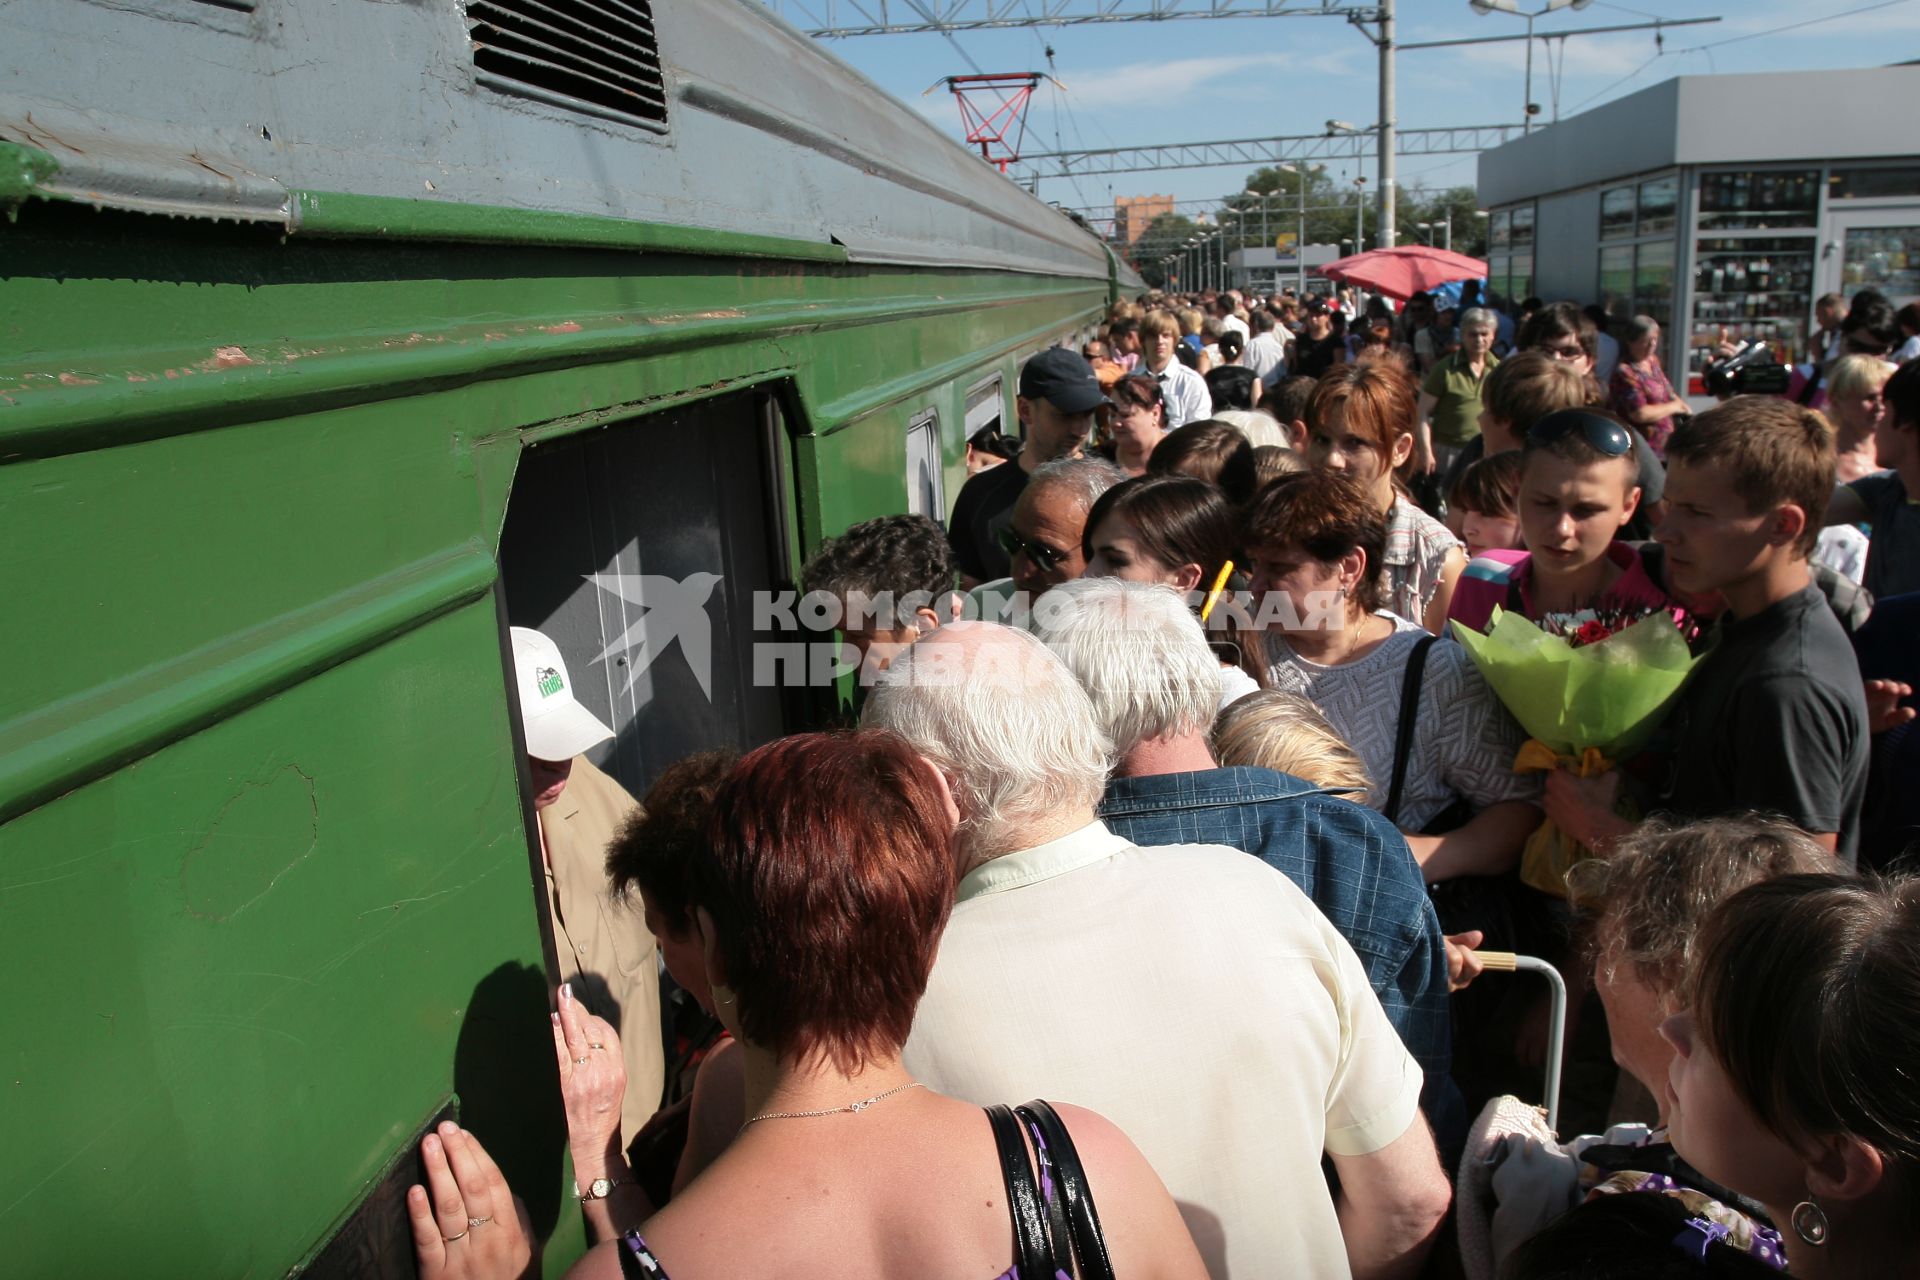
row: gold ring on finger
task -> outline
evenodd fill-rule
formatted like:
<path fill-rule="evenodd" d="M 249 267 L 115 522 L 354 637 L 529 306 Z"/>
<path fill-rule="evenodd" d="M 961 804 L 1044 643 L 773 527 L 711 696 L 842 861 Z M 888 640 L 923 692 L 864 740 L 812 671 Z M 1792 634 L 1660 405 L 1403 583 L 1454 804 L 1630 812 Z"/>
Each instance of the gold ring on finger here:
<path fill-rule="evenodd" d="M 444 1243 L 451 1243 L 463 1239 L 468 1235 L 471 1228 L 464 1230 L 455 1235 L 451 1236 L 443 1237 Z"/>
<path fill-rule="evenodd" d="M 468 1221 L 470 1229 L 486 1224 L 492 1221 L 492 1215 L 490 1215 L 475 1217 L 469 1217 Z"/>
<path fill-rule="evenodd" d="M 593 1042 L 589 1042 L 587 1046 L 590 1050 L 603 1050 L 607 1047 L 603 1043 Z"/>

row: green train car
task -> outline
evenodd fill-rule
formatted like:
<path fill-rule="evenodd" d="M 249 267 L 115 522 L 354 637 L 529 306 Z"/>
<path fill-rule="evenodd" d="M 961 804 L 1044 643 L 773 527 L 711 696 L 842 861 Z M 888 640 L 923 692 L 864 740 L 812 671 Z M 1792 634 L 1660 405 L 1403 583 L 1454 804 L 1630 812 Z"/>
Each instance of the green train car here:
<path fill-rule="evenodd" d="M 602 762 L 636 792 L 685 750 L 754 743 L 812 721 L 824 699 L 769 677 L 755 593 L 785 590 L 818 540 L 875 513 L 946 509 L 970 431 L 1011 417 L 1013 377 L 1025 355 L 1082 329 L 1130 279 L 1105 248 L 748 0 L 14 0 L 0 5 L 0 769 L 0 1268 L 8 1276 L 411 1275 L 401 1200 L 422 1128 L 451 1109 L 497 1150 L 562 1267 L 578 1247 L 546 1021 L 552 948 L 536 903 L 537 849 L 505 658 L 508 623 L 542 626 L 561 642 L 584 698 L 619 731 Z M 607 575 L 688 591 L 700 627 L 639 641 L 652 600 Z"/>

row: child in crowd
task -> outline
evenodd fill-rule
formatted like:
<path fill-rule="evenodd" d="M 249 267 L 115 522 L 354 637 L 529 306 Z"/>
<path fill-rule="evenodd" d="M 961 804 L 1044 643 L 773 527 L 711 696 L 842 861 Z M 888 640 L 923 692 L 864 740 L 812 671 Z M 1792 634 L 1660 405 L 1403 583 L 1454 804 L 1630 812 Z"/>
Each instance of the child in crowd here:
<path fill-rule="evenodd" d="M 1443 492 L 1451 493 L 1469 468 L 1481 459 L 1520 449 L 1526 433 L 1534 422 L 1558 410 L 1598 405 L 1598 387 L 1575 367 L 1537 352 L 1526 352 L 1501 362 L 1488 373 L 1482 385 L 1482 408 L 1478 418 L 1479 434 L 1462 446 L 1443 480 Z M 1463 531 L 1463 514 L 1449 507 L 1447 523 L 1457 535 Z"/>
<path fill-rule="evenodd" d="M 1521 454 L 1511 451 L 1478 461 L 1467 468 L 1447 495 L 1448 512 L 1459 512 L 1458 531 L 1466 545 L 1470 561 L 1492 551 L 1519 550 L 1524 546 L 1516 507 L 1521 473 Z"/>
<path fill-rule="evenodd" d="M 1638 508 L 1640 496 L 1630 428 L 1614 415 L 1598 409 L 1577 408 L 1551 413 L 1531 426 L 1521 453 L 1517 513 L 1526 550 L 1493 550 L 1475 559 L 1464 572 L 1453 597 L 1449 619 L 1484 632 L 1496 606 L 1537 621 L 1549 614 L 1567 614 L 1589 609 L 1653 610 L 1672 604 L 1668 596 L 1649 578 L 1633 545 L 1617 539 Z"/>
<path fill-rule="evenodd" d="M 1672 587 L 1690 594 L 1717 593 L 1726 603 L 1708 654 L 1697 666 L 1670 719 L 1673 767 L 1659 804 L 1680 817 L 1706 817 L 1746 810 L 1776 811 L 1811 833 L 1850 867 L 1855 859 L 1868 765 L 1868 712 L 1859 670 L 1846 634 L 1810 577 L 1808 563 L 1834 483 L 1833 430 L 1819 413 L 1775 397 L 1739 396 L 1677 429 L 1669 444 L 1669 510 L 1657 530 Z M 1557 769 L 1548 776 L 1547 810 L 1554 823 L 1590 848 L 1603 851 L 1632 826 L 1613 812 L 1619 774 L 1582 779 Z"/>
<path fill-rule="evenodd" d="M 1282 378 L 1263 398 L 1263 404 L 1276 419 L 1288 437 L 1288 445 L 1295 453 L 1304 454 L 1309 436 L 1309 406 L 1317 381 L 1312 377 L 1296 375 Z"/>

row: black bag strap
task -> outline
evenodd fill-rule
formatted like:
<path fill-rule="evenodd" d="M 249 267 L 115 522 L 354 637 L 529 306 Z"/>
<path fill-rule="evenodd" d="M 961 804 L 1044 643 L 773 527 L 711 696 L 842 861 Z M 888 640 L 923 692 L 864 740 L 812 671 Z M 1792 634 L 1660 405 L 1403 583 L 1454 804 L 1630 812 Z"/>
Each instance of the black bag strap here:
<path fill-rule="evenodd" d="M 1390 822 L 1397 822 L 1403 794 L 1417 720 L 1419 699 L 1427 653 L 1438 637 L 1427 634 L 1416 642 L 1408 657 L 1396 730 L 1393 771 L 1388 797 L 1381 813 Z"/>
<path fill-rule="evenodd" d="M 1017 1114 L 1037 1129 L 1042 1159 L 1051 1164 L 1070 1225 L 1070 1239 L 1079 1280 L 1114 1280 L 1114 1273 L 1091 1190 L 1075 1146 L 1063 1122 L 1047 1101 L 1036 1099 L 1017 1109 Z"/>
<path fill-rule="evenodd" d="M 1000 1161 L 1012 1224 L 1015 1262 L 1021 1277 L 1053 1277 L 1058 1270 L 1027 1145 L 1013 1111 L 1005 1105 L 997 1104 L 984 1108 L 990 1122 Z"/>

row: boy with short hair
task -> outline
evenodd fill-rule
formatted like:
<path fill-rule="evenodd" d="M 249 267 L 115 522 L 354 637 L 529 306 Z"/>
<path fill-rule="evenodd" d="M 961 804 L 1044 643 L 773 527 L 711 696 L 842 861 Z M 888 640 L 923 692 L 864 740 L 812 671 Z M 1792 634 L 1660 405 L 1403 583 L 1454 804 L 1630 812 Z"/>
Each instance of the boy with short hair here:
<path fill-rule="evenodd" d="M 1648 574 L 1637 549 L 1618 538 L 1637 510 L 1641 498 L 1630 428 L 1613 414 L 1601 410 L 1577 408 L 1550 413 L 1534 424 L 1524 439 L 1516 507 L 1526 551 L 1492 550 L 1474 559 L 1463 573 L 1450 606 L 1449 619 L 1484 632 L 1496 606 L 1536 621 L 1549 614 L 1566 614 L 1588 609 L 1656 610 L 1673 603 Z"/>
<path fill-rule="evenodd" d="M 1524 351 L 1505 360 L 1488 374 L 1482 392 L 1481 434 L 1462 448 L 1442 485 L 1449 492 L 1468 466 L 1486 456 L 1521 447 L 1532 425 L 1551 413 L 1581 407 L 1604 409 L 1608 400 L 1600 387 L 1578 363 L 1557 360 L 1539 351 Z M 1637 432 L 1629 432 L 1641 495 L 1638 507 L 1619 536 L 1631 540 L 1648 539 L 1664 497 L 1664 470 L 1658 456 Z M 1449 512 L 1448 525 L 1458 535 L 1457 516 Z"/>
<path fill-rule="evenodd" d="M 1294 452 L 1304 455 L 1308 437 L 1310 433 L 1309 407 L 1316 384 L 1316 379 L 1302 375 L 1285 376 L 1264 398 L 1263 404 L 1278 421 L 1288 437 L 1289 446 Z"/>
<path fill-rule="evenodd" d="M 1808 562 L 1833 485 L 1835 462 L 1832 430 L 1820 413 L 1781 399 L 1748 395 L 1730 400 L 1676 431 L 1668 446 L 1670 508 L 1658 530 L 1672 587 L 1693 594 L 1718 593 L 1727 603 L 1707 652 L 1670 717 L 1673 768 L 1660 804 L 1685 820 L 1748 810 L 1779 811 L 1852 866 L 1868 766 L 1868 714 L 1859 671 L 1849 640 L 1809 575 Z M 1557 770 L 1548 778 L 1547 811 L 1554 821 L 1588 846 L 1603 849 L 1629 827 L 1611 811 L 1616 774 L 1588 782 Z"/>

